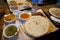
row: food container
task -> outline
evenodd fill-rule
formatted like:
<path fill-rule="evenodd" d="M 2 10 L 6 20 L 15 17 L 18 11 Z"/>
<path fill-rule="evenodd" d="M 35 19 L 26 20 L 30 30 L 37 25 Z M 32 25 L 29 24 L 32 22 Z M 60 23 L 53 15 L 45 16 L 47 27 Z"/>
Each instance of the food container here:
<path fill-rule="evenodd" d="M 19 9 L 18 8 L 17 5 L 16 0 L 7 0 L 8 8 L 9 6 L 10 11 L 14 11 Z"/>
<path fill-rule="evenodd" d="M 11 38 L 11 37 L 14 37 L 15 35 L 17 35 L 18 27 L 15 24 L 10 24 L 8 25 L 3 29 L 3 36 L 7 38 Z M 15 29 L 10 29 L 13 28 L 14 25 L 14 28 L 16 28 L 16 32 L 14 31 Z M 11 35 L 12 34 L 12 32 L 15 32 L 13 35 Z M 8 33 L 8 30 L 9 30 L 10 32 Z M 9 33 L 11 33 L 10 35 Z M 13 31 L 11 32 L 11 31 Z M 8 28 L 8 29 L 7 29 Z M 6 32 L 7 32 L 7 33 Z M 8 33 L 8 34 L 7 33 Z M 8 35 L 9 35 L 9 36 Z M 11 36 L 10 36 L 11 35 Z"/>
<path fill-rule="evenodd" d="M 50 14 L 57 18 L 60 18 L 60 9 L 58 8 L 50 8 L 49 10 Z"/>
<path fill-rule="evenodd" d="M 16 19 L 16 15 L 14 14 L 6 14 L 8 15 L 4 15 L 4 21 L 8 23 L 14 22 Z"/>
<path fill-rule="evenodd" d="M 24 11 L 19 14 L 19 19 L 23 20 L 24 21 L 30 19 L 31 15 L 32 17 L 31 12 L 26 12 Z"/>

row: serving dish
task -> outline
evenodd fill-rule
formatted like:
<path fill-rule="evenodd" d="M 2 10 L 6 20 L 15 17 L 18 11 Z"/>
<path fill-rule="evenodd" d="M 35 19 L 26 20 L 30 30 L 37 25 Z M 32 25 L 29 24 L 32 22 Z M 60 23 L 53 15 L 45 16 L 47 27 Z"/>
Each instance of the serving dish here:
<path fill-rule="evenodd" d="M 31 15 L 32 16 L 31 12 L 24 12 L 24 11 L 19 14 L 19 19 L 24 20 L 22 21 L 30 19 Z"/>
<path fill-rule="evenodd" d="M 57 18 L 60 18 L 60 9 L 58 8 L 50 8 L 49 10 L 50 14 Z"/>
<path fill-rule="evenodd" d="M 6 26 L 3 30 L 3 36 L 7 38 L 10 38 L 15 36 L 16 35 L 17 35 L 18 28 L 17 27 L 15 24 L 10 24 Z M 15 32 L 15 30 L 16 30 L 16 31 Z"/>
<path fill-rule="evenodd" d="M 6 14 L 8 15 L 4 15 L 4 21 L 8 23 L 14 22 L 16 19 L 16 15 L 14 14 Z"/>
<path fill-rule="evenodd" d="M 9 8 L 11 12 L 12 11 L 12 12 L 16 10 L 21 10 L 27 8 L 27 7 L 32 7 L 31 3 L 25 0 L 22 1 L 22 0 L 7 0 L 7 3 Z M 13 6 L 12 5 L 10 5 L 11 3 L 9 2 L 14 1 L 12 2 Z M 14 3 L 13 3 L 14 2 Z M 17 5 L 16 4 L 17 4 Z"/>
<path fill-rule="evenodd" d="M 41 16 L 32 16 L 29 20 L 24 23 L 22 27 L 23 27 L 22 30 L 23 28 L 27 31 L 25 32 L 28 33 L 28 34 L 33 36 L 34 37 L 39 37 L 44 35 L 48 32 L 49 26 L 49 21 L 45 18 Z"/>

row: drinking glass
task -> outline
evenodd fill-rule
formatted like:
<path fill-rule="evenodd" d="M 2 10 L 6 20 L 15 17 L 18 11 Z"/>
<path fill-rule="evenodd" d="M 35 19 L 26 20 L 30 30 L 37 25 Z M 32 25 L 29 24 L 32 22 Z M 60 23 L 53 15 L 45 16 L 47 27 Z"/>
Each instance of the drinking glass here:
<path fill-rule="evenodd" d="M 32 13 L 35 13 L 37 9 L 37 4 L 38 0 L 32 0 Z"/>

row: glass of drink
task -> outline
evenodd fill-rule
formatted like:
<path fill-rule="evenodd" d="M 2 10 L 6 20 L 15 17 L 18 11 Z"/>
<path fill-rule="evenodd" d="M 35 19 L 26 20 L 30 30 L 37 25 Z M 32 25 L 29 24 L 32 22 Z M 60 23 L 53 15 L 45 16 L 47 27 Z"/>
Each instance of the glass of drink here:
<path fill-rule="evenodd" d="M 37 9 L 37 4 L 38 0 L 32 0 L 32 13 L 35 13 Z"/>

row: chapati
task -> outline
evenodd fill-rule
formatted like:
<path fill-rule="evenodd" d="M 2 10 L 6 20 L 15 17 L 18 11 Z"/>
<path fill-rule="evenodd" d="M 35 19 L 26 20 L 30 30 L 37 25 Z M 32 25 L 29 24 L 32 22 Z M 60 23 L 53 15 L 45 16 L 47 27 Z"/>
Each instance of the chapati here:
<path fill-rule="evenodd" d="M 47 18 L 40 16 L 32 16 L 29 20 L 25 22 L 23 26 L 24 26 L 24 28 L 28 34 L 33 35 L 31 36 L 37 37 L 41 36 L 47 33 L 49 28 L 49 22 Z"/>

